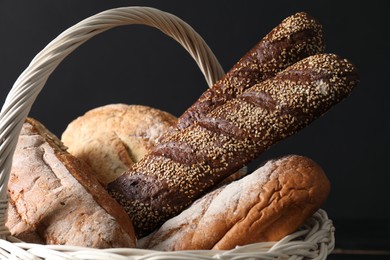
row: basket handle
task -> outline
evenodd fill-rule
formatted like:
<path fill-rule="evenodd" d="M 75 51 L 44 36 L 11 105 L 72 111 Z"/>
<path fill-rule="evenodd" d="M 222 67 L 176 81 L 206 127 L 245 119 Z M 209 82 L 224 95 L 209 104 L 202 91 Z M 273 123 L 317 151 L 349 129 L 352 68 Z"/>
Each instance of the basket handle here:
<path fill-rule="evenodd" d="M 0 238 L 5 231 L 4 225 L 8 203 L 7 192 L 7 186 L 12 163 L 12 159 L 20 132 L 23 124 L 30 111 L 32 105 L 50 75 L 64 58 L 82 44 L 94 36 L 109 29 L 122 25 L 141 24 L 157 28 L 180 43 L 191 55 L 204 75 L 209 86 L 213 84 L 224 75 L 223 69 L 210 49 L 200 36 L 193 28 L 176 16 L 151 7 L 122 7 L 104 11 L 88 18 L 71 27 L 62 33 L 45 47 L 32 61 L 15 82 L 6 99 L 0 113 Z"/>

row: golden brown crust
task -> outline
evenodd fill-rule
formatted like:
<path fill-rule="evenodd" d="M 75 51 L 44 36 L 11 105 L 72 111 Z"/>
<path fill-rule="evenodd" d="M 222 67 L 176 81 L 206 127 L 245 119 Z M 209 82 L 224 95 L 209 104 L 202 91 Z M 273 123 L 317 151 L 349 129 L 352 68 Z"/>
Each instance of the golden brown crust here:
<path fill-rule="evenodd" d="M 255 85 L 242 94 L 218 107 L 206 115 L 203 119 L 180 131 L 166 133 L 160 143 L 139 162 L 133 165 L 130 170 L 109 185 L 110 192 L 125 209 L 132 218 L 137 234 L 147 234 L 163 222 L 178 213 L 209 189 L 231 174 L 250 162 L 275 143 L 295 133 L 313 121 L 350 94 L 353 88 L 358 83 L 358 77 L 353 65 L 346 60 L 332 54 L 320 54 L 311 56 L 294 64 L 271 79 Z"/>
<path fill-rule="evenodd" d="M 244 178 L 216 190 L 205 195 L 180 214 L 164 223 L 156 232 L 140 240 L 140 247 L 149 249 L 169 251 L 174 250 L 198 250 L 205 249 L 228 250 L 240 245 L 259 242 L 276 241 L 297 230 L 309 216 L 319 209 L 328 196 L 330 185 L 325 173 L 313 160 L 300 156 L 293 155 L 269 161 L 266 164 Z"/>
<path fill-rule="evenodd" d="M 139 161 L 155 143 L 157 138 L 170 127 L 176 124 L 177 119 L 172 115 L 168 113 L 154 108 L 138 105 L 114 104 L 111 104 L 96 108 L 94 108 L 70 123 L 62 135 L 61 139 L 68 148 L 68 152 L 88 163 L 96 173 L 99 181 L 104 185 L 114 180 L 126 170 L 135 162 Z"/>
<path fill-rule="evenodd" d="M 29 242 L 49 244 L 63 244 L 103 248 L 110 247 L 134 247 L 136 243 L 133 226 L 129 217 L 123 209 L 107 192 L 96 179 L 93 172 L 87 164 L 66 152 L 60 140 L 40 123 L 32 118 L 27 118 L 22 130 L 15 153 L 8 187 L 10 199 L 10 210 L 8 214 L 7 226 L 13 235 Z"/>

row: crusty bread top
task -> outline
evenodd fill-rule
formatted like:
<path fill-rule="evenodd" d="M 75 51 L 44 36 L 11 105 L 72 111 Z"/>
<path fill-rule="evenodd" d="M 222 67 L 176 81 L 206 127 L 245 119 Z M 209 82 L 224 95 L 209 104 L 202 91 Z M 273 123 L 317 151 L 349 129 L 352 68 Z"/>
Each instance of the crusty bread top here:
<path fill-rule="evenodd" d="M 131 220 L 123 209 L 107 192 L 97 180 L 92 170 L 86 163 L 66 152 L 65 147 L 57 137 L 38 121 L 28 117 L 22 129 L 14 159 L 9 185 L 10 203 L 16 207 L 14 213 L 20 214 L 21 220 L 36 229 L 46 242 L 67 243 L 78 245 L 98 247 L 125 246 L 130 247 L 135 246 L 136 240 Z M 65 236 L 71 237 L 72 241 L 62 241 Z M 62 229 L 52 227 L 64 225 Z M 73 230 L 64 230 L 68 227 Z M 55 218 L 57 223 L 53 222 Z M 97 232 L 94 234 L 88 232 Z"/>
<path fill-rule="evenodd" d="M 155 108 L 140 105 L 110 104 L 90 110 L 70 123 L 62 135 L 61 139 L 68 148 L 68 152 L 77 157 L 87 162 L 93 169 L 96 172 L 98 180 L 104 185 L 114 180 L 126 170 L 135 162 L 139 161 L 150 148 L 154 146 L 155 140 L 163 134 L 168 128 L 176 124 L 176 119 L 173 115 Z"/>

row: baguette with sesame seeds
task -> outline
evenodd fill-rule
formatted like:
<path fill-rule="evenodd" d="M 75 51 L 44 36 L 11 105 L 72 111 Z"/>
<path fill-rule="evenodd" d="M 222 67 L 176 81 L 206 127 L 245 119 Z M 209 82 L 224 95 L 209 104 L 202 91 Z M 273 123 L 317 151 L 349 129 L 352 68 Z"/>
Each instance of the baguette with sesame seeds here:
<path fill-rule="evenodd" d="M 205 91 L 197 101 L 180 116 L 176 128 L 183 129 L 187 127 L 204 116 L 216 107 L 235 97 L 251 86 L 274 76 L 275 74 L 298 61 L 306 57 L 324 52 L 325 47 L 324 44 L 322 26 L 313 18 L 306 13 L 300 12 L 286 18 L 239 60 L 222 79 L 216 82 L 212 87 Z"/>
<path fill-rule="evenodd" d="M 132 219 L 138 237 L 147 235 L 168 219 L 178 214 L 193 202 L 216 185 L 223 179 L 247 164 L 277 142 L 295 133 L 329 110 L 331 107 L 347 97 L 358 82 L 358 75 L 353 65 L 348 61 L 333 54 L 317 54 L 304 59 L 292 65 L 272 78 L 251 87 L 235 98 L 215 108 L 200 120 L 180 131 L 166 132 L 161 140 L 146 156 L 108 186 L 109 192 L 124 208 Z"/>
<path fill-rule="evenodd" d="M 170 131 L 181 130 L 187 127 L 203 117 L 213 109 L 240 94 L 246 89 L 269 78 L 273 77 L 277 73 L 292 64 L 302 59 L 311 55 L 322 53 L 325 49 L 323 35 L 322 26 L 315 19 L 304 12 L 300 12 L 286 18 L 277 26 L 272 30 L 234 65 L 226 75 L 203 93 L 198 100 L 179 117 L 176 126 L 170 128 Z M 246 166 L 230 176 L 222 183 L 227 183 L 231 181 L 243 177 L 247 172 Z"/>

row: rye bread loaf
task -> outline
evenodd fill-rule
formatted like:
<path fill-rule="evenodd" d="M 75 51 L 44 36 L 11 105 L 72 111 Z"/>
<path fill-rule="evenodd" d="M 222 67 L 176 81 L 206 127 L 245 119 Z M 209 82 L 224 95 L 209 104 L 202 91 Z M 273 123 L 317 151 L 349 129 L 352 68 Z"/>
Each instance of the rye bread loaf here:
<path fill-rule="evenodd" d="M 218 106 L 239 95 L 248 88 L 269 78 L 275 76 L 275 74 L 298 61 L 309 56 L 324 52 L 325 47 L 324 43 L 322 26 L 312 17 L 306 13 L 300 12 L 286 18 L 250 50 L 227 72 L 225 76 L 202 94 L 199 99 L 180 116 L 178 120 L 177 128 L 182 129 L 187 127 L 204 116 Z"/>
<path fill-rule="evenodd" d="M 350 62 L 333 54 L 319 54 L 303 59 L 279 73 L 275 77 L 255 85 L 233 99 L 219 106 L 202 118 L 181 131 L 167 132 L 157 146 L 141 160 L 108 186 L 110 193 L 125 209 L 133 221 L 138 236 L 144 236 L 152 231 L 168 219 L 176 215 L 207 191 L 229 175 L 246 165 L 275 143 L 299 131 L 350 94 L 358 79 L 356 70 Z"/>
<path fill-rule="evenodd" d="M 298 229 L 306 219 L 319 209 L 328 196 L 330 184 L 324 172 L 315 162 L 308 158 L 295 155 L 290 155 L 276 160 L 271 160 L 257 170 L 241 179 L 208 193 L 196 201 L 179 215 L 168 220 L 155 232 L 139 241 L 139 247 L 147 249 L 168 251 L 179 250 L 228 250 L 238 246 L 260 242 L 277 241 Z"/>
<path fill-rule="evenodd" d="M 122 208 L 97 181 L 90 167 L 84 162 L 67 153 L 64 146 L 57 137 L 48 130 L 39 122 L 28 117 L 21 131 L 14 156 L 8 186 L 9 200 L 8 215 L 6 224 L 12 235 L 24 241 L 32 243 L 71 245 L 100 248 L 123 247 L 136 247 L 136 241 L 133 227 L 130 218 Z"/>
<path fill-rule="evenodd" d="M 83 160 L 90 165 L 96 174 L 97 178 L 104 186 L 118 177 L 134 163 L 140 160 L 155 144 L 157 139 L 169 128 L 175 125 L 177 121 L 176 117 L 164 111 L 151 107 L 140 105 L 114 104 L 108 104 L 88 111 L 83 115 L 70 122 L 64 132 L 62 133 L 61 140 L 68 149 L 67 151 L 76 157 Z"/>

